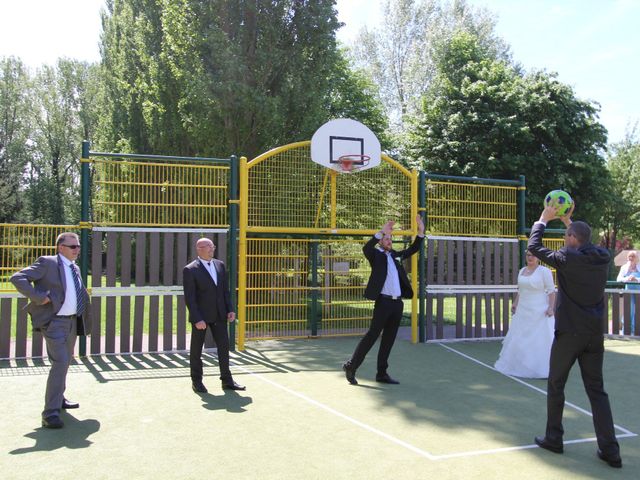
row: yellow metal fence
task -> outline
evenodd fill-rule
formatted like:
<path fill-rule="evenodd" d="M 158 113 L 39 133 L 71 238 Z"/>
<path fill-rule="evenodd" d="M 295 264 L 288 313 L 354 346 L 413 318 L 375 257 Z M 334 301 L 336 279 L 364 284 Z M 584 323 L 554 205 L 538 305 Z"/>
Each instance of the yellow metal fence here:
<path fill-rule="evenodd" d="M 500 237 L 513 238 L 517 236 L 517 195 L 519 186 L 490 185 L 449 181 L 437 181 L 428 179 L 426 185 L 428 232 L 433 235 L 469 236 L 484 237 Z"/>
<path fill-rule="evenodd" d="M 55 242 L 58 235 L 64 232 L 70 232 L 79 233 L 79 227 L 75 225 L 40 225 L 18 224 L 0 224 L 0 292 L 16 292 L 9 279 L 12 274 L 34 263 L 37 258 L 44 255 L 55 255 L 56 251 Z"/>
<path fill-rule="evenodd" d="M 209 227 L 226 227 L 228 223 L 228 186 L 229 166 L 202 163 L 152 162 L 97 158 L 85 160 L 93 165 L 92 218 L 94 225 L 173 226 L 195 227 L 205 225 Z"/>

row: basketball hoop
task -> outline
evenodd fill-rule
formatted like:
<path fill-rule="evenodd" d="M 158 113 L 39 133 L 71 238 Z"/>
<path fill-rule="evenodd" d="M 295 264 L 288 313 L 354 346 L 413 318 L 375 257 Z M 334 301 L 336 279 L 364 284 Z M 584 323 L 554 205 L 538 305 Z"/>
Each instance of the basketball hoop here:
<path fill-rule="evenodd" d="M 370 156 L 361 154 L 349 154 L 347 155 L 343 155 L 338 158 L 338 170 L 342 173 L 351 173 L 356 171 L 369 164 Z"/>

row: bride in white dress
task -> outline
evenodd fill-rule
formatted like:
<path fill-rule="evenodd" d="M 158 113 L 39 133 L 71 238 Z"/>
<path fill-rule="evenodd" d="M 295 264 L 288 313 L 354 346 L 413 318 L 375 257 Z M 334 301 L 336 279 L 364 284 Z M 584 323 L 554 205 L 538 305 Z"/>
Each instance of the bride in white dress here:
<path fill-rule="evenodd" d="M 554 317 L 555 291 L 552 274 L 549 268 L 539 265 L 539 260 L 527 251 L 526 256 L 526 266 L 520 270 L 518 277 L 518 292 L 512 306 L 512 319 L 508 333 L 504 339 L 499 358 L 495 364 L 497 370 L 508 375 L 527 378 L 548 378 L 550 353 L 554 332 Z"/>

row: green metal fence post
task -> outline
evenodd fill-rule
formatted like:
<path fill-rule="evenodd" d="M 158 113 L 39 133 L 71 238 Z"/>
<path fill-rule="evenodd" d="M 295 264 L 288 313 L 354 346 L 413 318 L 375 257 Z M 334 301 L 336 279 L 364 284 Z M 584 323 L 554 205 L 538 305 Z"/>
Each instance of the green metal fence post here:
<path fill-rule="evenodd" d="M 422 343 L 426 341 L 425 304 L 426 300 L 425 296 L 426 292 L 426 278 L 425 274 L 426 258 L 425 254 L 426 242 L 424 242 L 419 252 L 418 265 L 418 285 L 419 289 L 418 294 L 418 341 Z M 422 171 L 419 172 L 418 187 L 418 209 L 426 227 L 427 214 L 426 209 L 426 172 Z"/>
<path fill-rule="evenodd" d="M 520 185 L 518 189 L 518 226 L 517 233 L 520 238 L 526 234 L 526 220 L 525 216 L 526 208 L 526 181 L 524 175 L 520 175 Z M 520 255 L 520 268 L 524 266 L 525 262 L 526 241 L 521 238 L 519 239 Z"/>
<path fill-rule="evenodd" d="M 82 143 L 81 168 L 81 202 L 80 243 L 81 247 L 80 256 L 80 267 L 83 284 L 87 287 L 89 255 L 89 210 L 90 180 L 89 155 L 90 145 L 89 141 L 85 140 Z M 86 335 L 79 337 L 79 356 L 86 356 Z"/>
<path fill-rule="evenodd" d="M 228 198 L 229 196 L 229 207 L 228 211 L 229 219 L 229 233 L 227 241 L 227 245 L 229 273 L 229 285 L 230 289 L 231 303 L 237 313 L 237 295 L 238 273 L 238 254 L 237 233 L 238 229 L 239 175 L 239 164 L 238 159 L 234 154 L 230 158 L 230 176 Z M 230 350 L 235 352 L 236 346 L 236 322 L 230 323 Z"/>

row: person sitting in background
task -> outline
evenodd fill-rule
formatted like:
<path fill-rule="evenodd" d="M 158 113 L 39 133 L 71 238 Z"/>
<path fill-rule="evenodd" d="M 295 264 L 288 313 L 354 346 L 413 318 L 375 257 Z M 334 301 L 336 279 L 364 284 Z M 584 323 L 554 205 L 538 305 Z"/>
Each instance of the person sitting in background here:
<path fill-rule="evenodd" d="M 618 282 L 625 282 L 625 290 L 636 290 L 640 289 L 640 265 L 638 265 L 638 253 L 635 251 L 630 251 L 627 256 L 627 261 L 620 269 L 617 279 Z M 636 295 L 632 294 L 630 296 L 630 329 L 632 336 L 635 331 L 635 299 Z"/>

